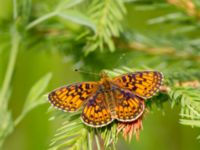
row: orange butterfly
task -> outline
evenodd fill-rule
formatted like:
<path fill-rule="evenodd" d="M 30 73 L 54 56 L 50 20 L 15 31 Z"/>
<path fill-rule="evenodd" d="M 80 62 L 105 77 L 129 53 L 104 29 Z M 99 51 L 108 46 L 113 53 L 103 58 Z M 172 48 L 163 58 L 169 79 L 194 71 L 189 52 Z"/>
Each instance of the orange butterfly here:
<path fill-rule="evenodd" d="M 110 123 L 115 119 L 121 122 L 131 122 L 139 118 L 143 114 L 144 110 L 144 100 L 151 97 L 157 93 L 162 83 L 163 77 L 162 73 L 155 71 L 145 71 L 139 72 L 125 74 L 114 78 L 109 78 L 107 74 L 103 72 L 101 75 L 101 80 L 97 82 L 84 82 L 76 83 L 56 89 L 49 94 L 49 101 L 56 107 L 65 111 L 69 112 L 73 112 L 78 110 L 82 105 L 83 107 L 81 118 L 84 123 L 89 126 L 94 127 L 101 127 L 105 126 Z"/>

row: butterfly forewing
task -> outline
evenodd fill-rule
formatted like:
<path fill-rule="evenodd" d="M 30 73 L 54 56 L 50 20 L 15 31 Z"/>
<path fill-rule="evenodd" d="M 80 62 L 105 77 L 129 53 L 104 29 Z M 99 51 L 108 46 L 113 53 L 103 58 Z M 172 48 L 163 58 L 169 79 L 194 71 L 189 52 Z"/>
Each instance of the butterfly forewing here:
<path fill-rule="evenodd" d="M 94 95 L 89 98 L 87 103 L 85 105 L 83 109 L 81 117 L 83 122 L 87 125 L 89 126 L 96 127 L 101 127 L 106 125 L 112 122 L 113 120 L 111 116 L 111 113 L 109 108 L 106 102 L 106 97 L 104 92 L 99 90 L 94 94 Z"/>
<path fill-rule="evenodd" d="M 130 91 L 119 88 L 120 87 L 113 86 L 112 89 L 113 96 L 115 100 L 115 105 L 116 119 L 123 122 L 128 122 L 133 121 L 140 117 L 143 113 L 144 109 L 144 99 L 137 96 L 130 92 Z"/>
<path fill-rule="evenodd" d="M 138 96 L 145 98 L 149 98 L 153 96 L 159 89 L 162 83 L 163 78 L 162 73 L 155 71 L 144 71 L 142 72 L 130 73 L 120 76 L 113 78 L 113 82 L 116 84 L 120 87 L 128 90 L 134 93 Z"/>
<path fill-rule="evenodd" d="M 49 99 L 50 102 L 56 107 L 66 111 L 75 111 L 81 107 L 83 103 L 85 103 L 88 98 L 95 92 L 96 92 L 98 86 L 96 82 L 84 82 L 80 83 L 77 83 L 73 84 L 63 87 L 57 89 L 53 91 L 48 95 Z"/>

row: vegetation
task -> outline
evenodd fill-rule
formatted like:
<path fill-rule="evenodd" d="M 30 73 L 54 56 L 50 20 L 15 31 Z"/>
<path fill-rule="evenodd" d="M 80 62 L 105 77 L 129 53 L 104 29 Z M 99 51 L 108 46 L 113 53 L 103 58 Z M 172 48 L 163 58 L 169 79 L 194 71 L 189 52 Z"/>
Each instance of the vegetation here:
<path fill-rule="evenodd" d="M 150 100 L 146 101 L 146 105 L 148 110 L 142 119 L 145 123 L 149 116 L 156 115 L 147 112 L 154 112 L 158 109 L 157 113 L 165 112 L 170 112 L 171 118 L 167 123 L 172 121 L 179 122 L 175 116 L 180 108 L 179 117 L 180 126 L 176 128 L 171 132 L 176 132 L 177 128 L 185 128 L 183 125 L 200 128 L 200 122 L 200 40 L 199 35 L 200 5 L 199 0 L 115 0 L 75 0 L 45 1 L 18 0 L 6 1 L 0 0 L 0 74 L 0 147 L 4 149 L 12 149 L 18 147 L 17 149 L 76 149 L 120 149 L 120 144 L 130 149 L 135 146 L 141 149 L 142 139 L 138 144 L 134 138 L 130 143 L 125 143 L 121 137 L 122 130 L 119 131 L 117 122 L 100 129 L 95 129 L 85 126 L 79 118 L 80 112 L 71 114 L 62 112 L 53 108 L 49 108 L 49 112 L 51 122 L 46 121 L 48 117 L 46 111 L 49 106 L 47 102 L 47 95 L 49 90 L 59 86 L 73 82 L 78 82 L 88 80 L 98 80 L 98 76 L 83 73 L 80 75 L 72 71 L 76 68 L 90 72 L 97 73 L 104 69 L 112 77 L 127 72 L 132 72 L 142 70 L 157 70 L 163 72 L 165 77 L 165 81 L 160 93 Z M 197 129 L 194 134 L 185 134 L 185 142 L 176 145 L 163 143 L 166 149 L 173 149 L 188 148 L 197 149 L 200 136 Z M 159 132 L 159 128 L 155 128 L 163 118 L 167 117 L 167 114 L 144 126 L 144 130 L 141 134 L 149 133 L 147 125 Z M 169 136 L 180 140 L 184 135 L 178 136 L 175 133 Z M 147 134 L 146 138 L 152 143 L 158 144 L 153 137 L 151 140 Z M 140 127 L 132 133 L 138 137 Z M 158 146 L 150 147 L 149 148 L 148 144 L 142 148 L 156 149 Z M 167 132 L 169 130 L 168 126 L 165 126 Z M 190 138 L 194 142 L 191 146 Z M 25 131 L 28 131 L 26 140 Z M 171 108 L 166 107 L 169 103 Z M 60 129 L 55 133 L 57 127 Z M 166 135 L 162 135 L 164 140 Z M 14 144 L 9 144 L 14 140 Z M 181 148 L 181 144 L 186 144 L 182 147 Z"/>

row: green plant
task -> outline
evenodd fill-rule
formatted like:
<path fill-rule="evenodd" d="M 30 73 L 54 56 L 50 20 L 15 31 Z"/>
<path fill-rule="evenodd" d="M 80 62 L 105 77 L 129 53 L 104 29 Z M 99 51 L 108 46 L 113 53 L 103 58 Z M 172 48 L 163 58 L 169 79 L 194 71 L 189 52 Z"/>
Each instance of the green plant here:
<path fill-rule="evenodd" d="M 198 39 L 194 39 L 187 37 L 180 39 L 181 34 L 188 32 L 188 26 L 181 25 L 179 22 L 187 20 L 193 25 L 198 22 L 192 19 L 183 12 L 174 12 L 148 20 L 148 24 L 161 24 L 163 25 L 168 22 L 178 24 L 176 29 L 167 29 L 172 34 L 157 37 L 157 35 L 150 36 L 136 32 L 123 32 L 120 40 L 116 39 L 117 49 L 121 49 L 130 50 L 129 56 L 126 55 L 126 64 L 131 64 L 131 58 L 134 58 L 134 64 L 136 65 L 143 61 L 143 67 L 133 69 L 129 67 L 123 67 L 123 69 L 117 69 L 113 71 L 107 71 L 112 76 L 121 74 L 127 71 L 132 72 L 138 70 L 156 69 L 162 71 L 165 76 L 165 84 L 161 92 L 165 93 L 153 98 L 153 101 L 148 102 L 147 106 L 154 102 L 160 105 L 170 99 L 172 107 L 176 104 L 181 105 L 180 120 L 181 124 L 199 127 L 199 108 L 200 104 L 199 101 L 200 97 L 199 86 L 200 88 L 199 81 L 200 78 L 198 69 L 199 63 L 199 48 Z M 92 140 L 96 139 L 97 148 L 100 149 L 98 136 L 102 137 L 105 147 L 109 148 L 113 143 L 115 146 L 117 139 L 116 128 L 115 123 L 102 129 L 94 129 L 83 126 L 79 119 L 79 115 L 77 115 L 75 120 L 67 118 L 65 119 L 71 122 L 60 128 L 53 141 L 52 148 L 56 149 L 65 146 L 72 149 L 91 149 L 92 145 L 91 140 L 91 135 L 93 136 Z M 161 2 L 154 2 L 150 1 L 144 1 L 140 3 L 136 1 L 136 8 L 141 11 L 144 10 L 151 10 L 164 7 L 167 8 L 172 8 L 171 3 Z M 94 9 L 100 5 L 106 9 L 103 2 L 96 4 L 94 1 L 93 7 Z M 102 44 L 97 41 L 93 40 L 93 44 L 95 48 Z M 71 128 L 77 130 L 77 132 L 67 135 L 67 132 L 71 130 Z M 196 81 L 196 86 L 184 83 L 192 83 Z M 82 138 L 86 141 L 83 143 L 78 141 Z M 111 128 L 111 131 L 105 133 L 104 131 Z M 197 28 L 190 28 L 192 30 L 197 30 Z M 78 132 L 80 136 L 74 136 Z M 96 16 L 97 20 L 102 17 Z M 174 35 L 178 32 L 179 32 L 179 36 Z M 118 56 L 124 54 L 119 52 Z M 113 46 L 108 46 L 112 50 Z M 85 58 L 85 63 L 89 58 Z M 97 13 L 101 13 L 101 11 L 96 11 Z M 88 51 L 94 51 L 88 48 Z M 100 46 L 100 50 L 104 47 Z M 102 62 L 106 63 L 106 59 Z M 199 7 L 197 3 L 196 7 Z M 71 124 L 73 124 L 73 128 L 72 128 Z M 195 3 L 190 2 L 194 5 Z M 186 68 L 187 72 L 184 71 Z M 120 7 L 118 11 L 120 12 Z M 151 5 L 147 4 L 151 3 Z"/>
<path fill-rule="evenodd" d="M 80 118 L 81 113 L 79 112 L 75 114 L 68 115 L 68 117 L 64 117 L 66 112 L 60 112 L 53 117 L 55 118 L 64 118 L 65 121 L 60 129 L 58 129 L 54 137 L 50 146 L 50 149 L 59 149 L 63 147 L 70 149 L 93 149 L 95 144 L 91 142 L 92 140 L 96 142 L 96 146 L 98 150 L 99 150 L 103 147 L 110 149 L 116 149 L 115 145 L 116 145 L 120 131 L 121 131 L 119 125 L 115 122 L 105 127 L 97 129 L 85 126 L 81 121 Z M 200 84 L 197 80 L 189 82 L 186 79 L 190 80 L 190 78 L 197 79 L 199 78 L 199 74 L 195 74 L 191 76 L 192 72 L 186 72 L 188 73 L 183 72 L 177 79 L 174 75 L 176 74 L 165 73 L 165 83 L 161 89 L 162 95 L 160 94 L 154 97 L 150 100 L 146 101 L 146 106 L 150 107 L 153 103 L 157 105 L 157 107 L 162 107 L 162 103 L 166 102 L 167 100 L 171 101 L 171 106 L 173 107 L 177 104 L 181 104 L 181 108 L 180 117 L 181 115 L 180 123 L 186 125 L 194 126 L 199 127 L 199 110 L 200 102 L 199 104 L 200 97 L 199 88 Z M 106 71 L 110 76 L 114 76 L 122 74 L 129 72 L 133 72 L 141 69 L 133 69 L 126 67 L 121 68 L 123 69 L 115 69 L 114 71 L 106 70 Z M 128 132 L 122 130 L 125 140 L 128 135 L 130 141 L 134 133 L 137 139 L 139 135 L 140 126 L 140 122 L 138 127 L 134 127 L 131 129 L 127 126 Z M 127 125 L 123 125 L 122 128 L 126 128 Z M 104 144 L 100 146 L 102 139 Z M 138 121 L 141 122 L 141 120 Z"/>
<path fill-rule="evenodd" d="M 10 28 L 10 49 L 9 58 L 7 64 L 6 70 L 0 92 L 0 118 L 2 123 L 0 125 L 0 148 L 2 148 L 2 146 L 7 136 L 11 134 L 14 130 L 15 128 L 30 111 L 36 107 L 42 104 L 46 103 L 46 101 L 47 97 L 43 94 L 51 78 L 51 73 L 48 74 L 43 77 L 34 85 L 33 86 L 29 92 L 26 100 L 25 101 L 23 109 L 22 108 L 21 113 L 17 118 L 13 118 L 11 111 L 8 107 L 10 97 L 12 93 L 11 81 L 13 77 L 16 61 L 19 50 L 22 43 L 23 38 L 23 32 L 18 28 L 20 28 L 18 23 L 19 15 L 24 19 L 25 22 L 25 16 L 19 14 L 18 5 L 17 1 L 13 0 L 13 17 L 12 24 Z M 25 8 L 27 6 L 23 6 L 23 11 L 26 11 Z"/>
<path fill-rule="evenodd" d="M 33 86 L 28 95 L 25 103 L 20 115 L 16 118 L 13 116 L 9 107 L 9 100 L 12 95 L 12 81 L 19 53 L 23 51 L 33 50 L 35 52 L 47 51 L 54 55 L 58 50 L 64 61 L 72 62 L 72 68 L 81 68 L 89 72 L 98 72 L 104 68 L 111 77 L 128 72 L 132 72 L 142 70 L 157 70 L 162 72 L 165 76 L 165 82 L 160 93 L 145 103 L 150 109 L 153 104 L 162 109 L 163 103 L 169 102 L 174 110 L 177 105 L 181 107 L 180 116 L 180 124 L 199 127 L 200 113 L 200 94 L 199 90 L 200 86 L 200 76 L 199 67 L 200 63 L 199 24 L 199 11 L 200 5 L 198 0 L 190 0 L 186 1 L 178 0 L 103 0 L 70 0 L 50 1 L 12 0 L 12 15 L 8 15 L 6 19 L 1 18 L 0 25 L 3 30 L 0 31 L 0 54 L 3 64 L 0 68 L 0 117 L 2 124 L 0 124 L 0 145 L 2 145 L 8 135 L 12 133 L 16 127 L 27 114 L 30 110 L 48 101 L 44 93 L 52 74 L 47 74 Z M 100 150 L 104 147 L 114 149 L 118 140 L 119 135 L 116 122 L 102 129 L 96 129 L 90 128 L 82 124 L 79 118 L 80 112 L 68 115 L 69 114 L 56 111 L 56 113 L 53 118 L 63 118 L 64 123 L 54 136 L 50 145 L 50 149 L 57 149 L 66 147 L 73 149 L 91 149 L 95 147 Z M 86 74 L 82 74 L 84 80 L 96 80 L 96 77 Z M 53 60 L 49 60 L 49 63 L 54 64 Z M 3 75 L 4 67 L 6 71 Z"/>

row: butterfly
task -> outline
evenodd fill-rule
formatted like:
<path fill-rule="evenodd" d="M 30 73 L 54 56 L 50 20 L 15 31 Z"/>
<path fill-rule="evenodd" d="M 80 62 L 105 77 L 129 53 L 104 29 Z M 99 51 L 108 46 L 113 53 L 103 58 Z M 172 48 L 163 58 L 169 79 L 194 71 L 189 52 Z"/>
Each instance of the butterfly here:
<path fill-rule="evenodd" d="M 138 119 L 142 115 L 144 111 L 145 105 L 144 100 L 150 98 L 158 92 L 161 85 L 162 85 L 163 77 L 162 73 L 155 71 L 143 71 L 139 72 L 129 73 L 112 78 L 111 78 L 104 72 L 101 73 L 100 81 L 94 82 L 84 82 L 76 83 L 61 87 L 49 93 L 48 98 L 51 104 L 56 107 L 67 112 L 74 112 L 78 110 L 83 106 L 81 117 L 82 122 L 89 126 L 97 128 L 105 126 L 111 123 L 115 119 L 121 122 L 131 122 Z"/>

